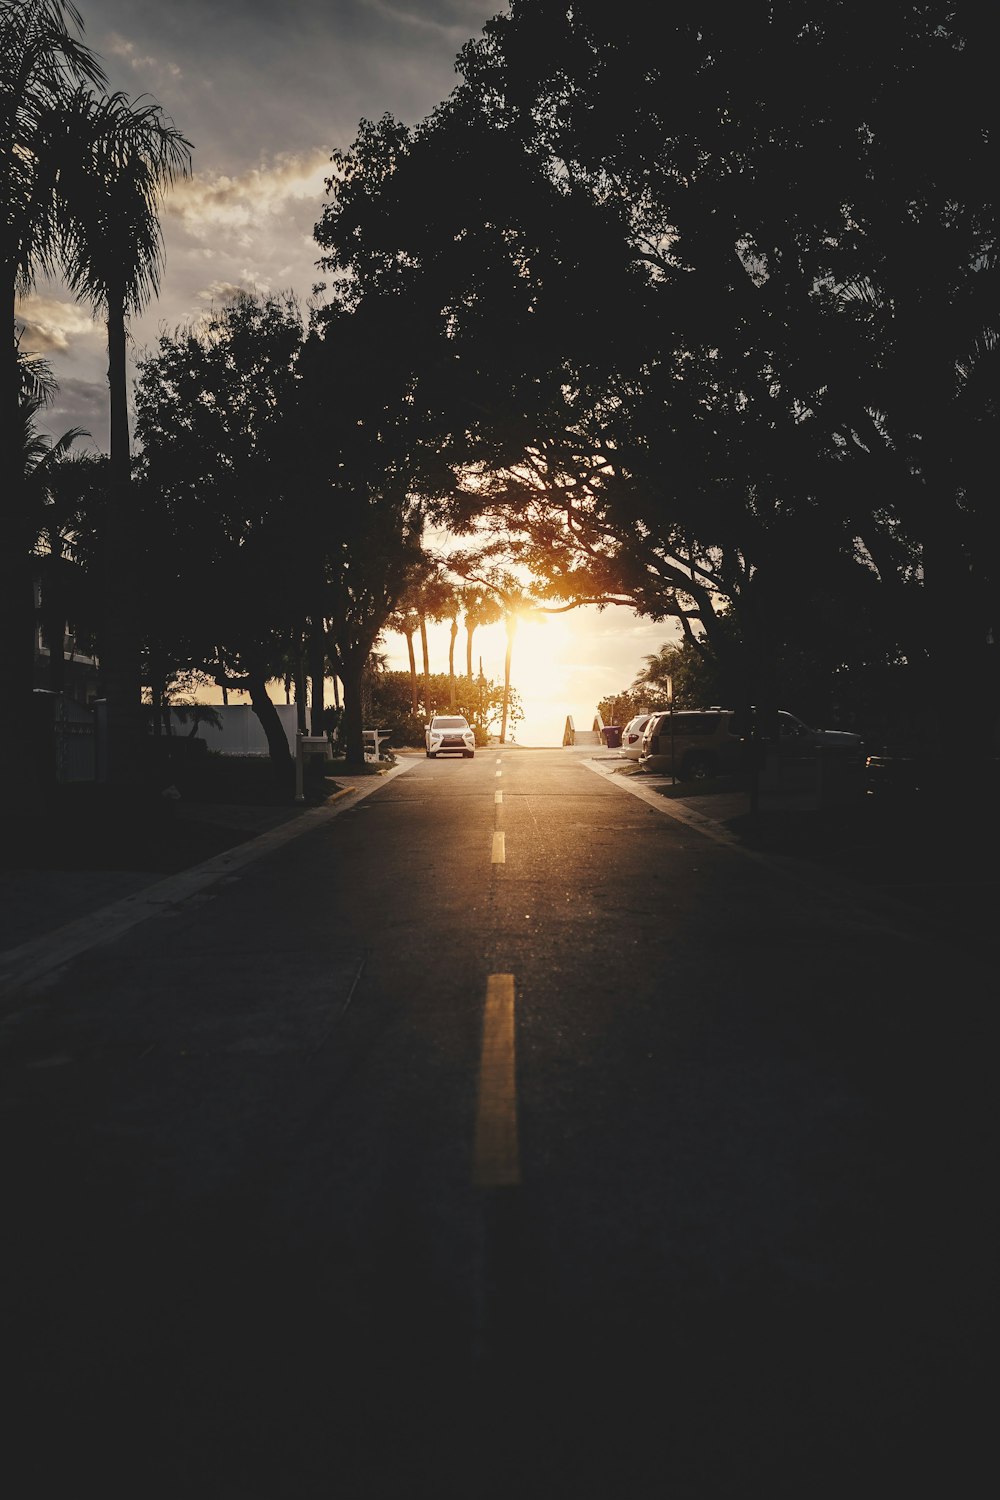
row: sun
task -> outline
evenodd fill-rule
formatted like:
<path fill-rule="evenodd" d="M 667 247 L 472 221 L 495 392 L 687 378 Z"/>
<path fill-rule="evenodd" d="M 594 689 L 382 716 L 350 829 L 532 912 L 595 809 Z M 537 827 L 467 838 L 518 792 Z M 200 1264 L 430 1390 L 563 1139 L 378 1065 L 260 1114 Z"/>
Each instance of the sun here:
<path fill-rule="evenodd" d="M 566 659 L 573 645 L 575 636 L 569 615 L 534 612 L 519 617 L 512 654 L 512 679 L 523 699 L 561 698 L 566 692 Z"/>

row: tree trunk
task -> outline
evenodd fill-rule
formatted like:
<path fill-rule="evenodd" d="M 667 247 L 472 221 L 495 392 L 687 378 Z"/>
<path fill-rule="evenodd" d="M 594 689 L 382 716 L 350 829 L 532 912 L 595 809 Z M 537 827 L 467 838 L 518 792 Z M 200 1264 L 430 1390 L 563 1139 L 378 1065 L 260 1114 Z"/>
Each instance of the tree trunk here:
<path fill-rule="evenodd" d="M 413 639 L 413 632 L 404 630 L 408 652 L 411 683 L 411 713 L 414 718 L 419 714 L 418 698 L 417 671 Z"/>
<path fill-rule="evenodd" d="M 505 620 L 506 627 L 507 641 L 504 670 L 504 682 L 500 744 L 506 743 L 506 736 L 509 707 L 510 681 L 510 673 L 513 641 L 516 628 L 516 616 L 509 613 Z"/>
<path fill-rule="evenodd" d="M 0 358 L 0 431 L 0 610 L 0 808 L 21 813 L 41 791 L 29 730 L 34 673 L 36 632 L 34 578 L 30 553 L 33 540 L 27 514 L 20 429 L 20 378 L 13 335 L 15 324 L 14 267 L 3 265 L 4 284 L 8 289 L 5 348 Z"/>
<path fill-rule="evenodd" d="M 106 617 L 101 661 L 107 705 L 108 781 L 119 786 L 136 785 L 140 778 L 144 736 L 142 719 L 136 552 L 137 519 L 131 512 L 131 467 L 127 403 L 126 332 L 123 297 L 109 295 L 108 328 L 110 415 L 110 453 L 108 505 L 105 540 Z"/>
<path fill-rule="evenodd" d="M 431 711 L 429 700 L 429 678 L 430 674 L 429 653 L 426 624 L 426 616 L 422 611 L 419 616 L 419 627 L 422 651 L 423 677 L 423 705 L 425 715 L 429 716 Z"/>
<path fill-rule="evenodd" d="M 325 622 L 322 616 L 314 615 L 310 621 L 309 642 L 309 667 L 311 682 L 311 713 L 313 734 L 321 734 L 323 728 L 326 664 L 325 637 Z"/>
<path fill-rule="evenodd" d="M 297 630 L 294 644 L 295 660 L 294 683 L 297 731 L 305 736 L 309 731 L 307 708 L 307 680 L 304 644 L 302 632 Z"/>
<path fill-rule="evenodd" d="M 453 617 L 451 621 L 449 651 L 449 708 L 454 713 L 456 706 L 456 689 L 454 663 L 455 645 L 459 629 L 457 618 Z"/>
<path fill-rule="evenodd" d="M 366 651 L 352 653 L 341 661 L 344 701 L 344 708 L 341 735 L 347 769 L 360 772 L 365 766 L 363 740 L 362 687 L 362 676 L 367 655 Z"/>
<path fill-rule="evenodd" d="M 51 692 L 61 694 L 65 691 L 65 611 L 62 606 L 58 580 L 62 561 L 60 539 L 55 527 L 49 535 L 50 552 L 49 566 L 42 580 L 41 609 L 44 635 L 49 652 L 48 688 Z"/>
<path fill-rule="evenodd" d="M 172 723 L 170 709 L 166 691 L 166 671 L 164 667 L 164 656 L 159 642 L 155 639 L 150 642 L 148 658 L 152 715 L 152 731 L 155 737 L 171 736 L 172 732 Z"/>
<path fill-rule="evenodd" d="M 271 762 L 278 768 L 289 768 L 293 762 L 285 732 L 275 707 L 267 692 L 265 675 L 260 668 L 247 672 L 246 680 L 252 706 L 266 736 Z"/>
<path fill-rule="evenodd" d="M 470 622 L 467 617 L 466 626 L 466 633 L 467 637 L 466 644 L 467 675 L 471 681 L 473 673 L 472 667 L 473 657 L 473 634 L 476 627 L 474 623 Z"/>

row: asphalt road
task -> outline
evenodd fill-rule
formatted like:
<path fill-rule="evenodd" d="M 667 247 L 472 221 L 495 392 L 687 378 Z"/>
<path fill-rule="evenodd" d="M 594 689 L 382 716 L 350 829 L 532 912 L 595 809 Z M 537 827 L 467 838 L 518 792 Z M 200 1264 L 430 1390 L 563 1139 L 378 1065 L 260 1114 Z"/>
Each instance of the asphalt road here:
<path fill-rule="evenodd" d="M 18 1500 L 99 1488 L 104 1497 L 306 1497 L 819 1496 L 969 1493 L 986 1452 L 993 1307 L 988 1233 L 987 1016 L 996 979 L 983 958 L 946 949 L 799 871 L 790 874 L 699 832 L 596 774 L 574 753 L 505 749 L 464 760 L 419 761 L 337 816 L 81 955 L 4 1003 L 3 1461 Z"/>

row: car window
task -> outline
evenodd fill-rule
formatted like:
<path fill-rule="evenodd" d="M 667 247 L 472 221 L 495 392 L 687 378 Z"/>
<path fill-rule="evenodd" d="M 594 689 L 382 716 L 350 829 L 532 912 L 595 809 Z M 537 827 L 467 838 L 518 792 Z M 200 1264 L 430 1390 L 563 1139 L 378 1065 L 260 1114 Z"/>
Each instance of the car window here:
<path fill-rule="evenodd" d="M 719 722 L 719 714 L 703 713 L 682 713 L 674 714 L 674 733 L 678 735 L 706 735 L 714 732 Z"/>
<path fill-rule="evenodd" d="M 435 717 L 432 721 L 432 728 L 453 729 L 468 728 L 467 720 L 463 717 Z"/>

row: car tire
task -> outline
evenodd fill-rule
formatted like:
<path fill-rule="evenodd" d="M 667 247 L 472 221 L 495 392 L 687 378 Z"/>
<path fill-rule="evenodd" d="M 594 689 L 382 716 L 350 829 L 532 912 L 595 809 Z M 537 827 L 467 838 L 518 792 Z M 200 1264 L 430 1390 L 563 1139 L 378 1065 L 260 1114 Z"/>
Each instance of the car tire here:
<path fill-rule="evenodd" d="M 474 758 L 474 751 L 463 751 L 463 758 Z"/>
<path fill-rule="evenodd" d="M 686 757 L 681 768 L 681 780 L 701 780 L 711 778 L 715 773 L 715 763 L 712 757 L 703 753 L 694 753 Z"/>
<path fill-rule="evenodd" d="M 434 759 L 436 758 L 436 752 L 426 751 L 427 758 Z"/>

